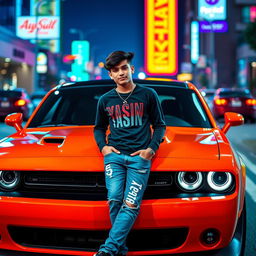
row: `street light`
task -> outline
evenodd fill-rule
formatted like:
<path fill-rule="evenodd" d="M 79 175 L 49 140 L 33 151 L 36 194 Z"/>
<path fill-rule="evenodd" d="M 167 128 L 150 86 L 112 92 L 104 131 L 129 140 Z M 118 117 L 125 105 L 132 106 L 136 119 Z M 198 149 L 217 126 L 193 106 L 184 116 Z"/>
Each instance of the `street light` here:
<path fill-rule="evenodd" d="M 94 33 L 98 31 L 97 29 L 92 29 L 86 30 L 86 32 L 80 29 L 74 28 L 70 28 L 69 31 L 69 33 L 74 34 L 78 34 L 79 36 L 79 40 L 87 40 L 88 35 L 92 33 Z"/>
<path fill-rule="evenodd" d="M 79 34 L 79 40 L 82 40 L 80 41 L 84 40 L 84 32 L 80 29 L 74 28 L 70 28 L 69 31 L 69 33 L 74 34 Z"/>

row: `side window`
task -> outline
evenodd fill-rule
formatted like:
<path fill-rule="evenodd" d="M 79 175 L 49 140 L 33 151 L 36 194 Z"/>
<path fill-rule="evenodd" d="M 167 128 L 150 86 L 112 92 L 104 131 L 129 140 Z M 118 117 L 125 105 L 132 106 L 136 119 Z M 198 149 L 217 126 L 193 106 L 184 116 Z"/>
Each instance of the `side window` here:
<path fill-rule="evenodd" d="M 204 121 L 205 123 L 207 120 L 207 118 L 205 113 L 202 108 L 198 99 L 194 93 L 193 92 L 192 97 L 195 107 L 198 109 L 199 114 L 200 112 L 201 117 Z"/>

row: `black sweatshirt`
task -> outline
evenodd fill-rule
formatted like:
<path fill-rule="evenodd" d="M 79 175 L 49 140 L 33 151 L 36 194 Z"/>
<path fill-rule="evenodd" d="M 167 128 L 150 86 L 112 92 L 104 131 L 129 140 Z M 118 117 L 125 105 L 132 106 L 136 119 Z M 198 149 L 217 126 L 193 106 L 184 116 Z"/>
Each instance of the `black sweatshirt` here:
<path fill-rule="evenodd" d="M 130 154 L 138 150 L 145 149 L 149 147 L 156 151 L 158 148 L 164 135 L 165 129 L 166 127 L 162 110 L 157 94 L 153 89 L 137 85 L 134 90 L 127 100 L 127 104 L 123 104 L 123 100 L 118 95 L 115 88 L 101 96 L 98 102 L 97 109 L 94 131 L 94 136 L 100 150 L 106 145 L 115 147 L 119 151 L 124 154 Z M 120 93 L 121 97 L 125 99 L 131 93 Z M 106 139 L 106 132 L 108 128 L 110 124 L 110 133 Z M 151 133 L 150 125 L 152 125 L 153 131 L 153 135 Z"/>

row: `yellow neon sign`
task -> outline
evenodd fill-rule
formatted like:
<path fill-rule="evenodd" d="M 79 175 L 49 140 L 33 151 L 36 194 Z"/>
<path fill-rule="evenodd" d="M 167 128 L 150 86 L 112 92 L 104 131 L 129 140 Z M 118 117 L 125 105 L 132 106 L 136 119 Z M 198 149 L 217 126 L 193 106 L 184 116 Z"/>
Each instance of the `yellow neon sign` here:
<path fill-rule="evenodd" d="M 146 73 L 149 75 L 175 75 L 177 72 L 177 42 L 178 38 L 177 27 L 177 0 L 145 0 L 146 15 L 145 16 L 145 29 L 146 33 L 145 42 L 145 59 Z"/>
<path fill-rule="evenodd" d="M 191 81 L 193 79 L 193 75 L 190 73 L 181 73 L 183 74 L 178 74 L 177 76 L 177 80 L 184 81 Z"/>

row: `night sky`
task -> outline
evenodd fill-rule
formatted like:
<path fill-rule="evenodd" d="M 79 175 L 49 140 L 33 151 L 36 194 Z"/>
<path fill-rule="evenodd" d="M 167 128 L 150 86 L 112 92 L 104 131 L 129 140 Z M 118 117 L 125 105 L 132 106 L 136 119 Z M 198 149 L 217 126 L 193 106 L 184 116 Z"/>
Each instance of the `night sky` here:
<path fill-rule="evenodd" d="M 68 29 L 73 28 L 81 29 L 84 33 L 85 39 L 89 41 L 91 45 L 93 55 L 96 56 L 95 62 L 105 61 L 105 59 L 110 52 L 117 50 L 131 51 L 135 53 L 135 55 L 133 63 L 137 71 L 135 74 L 142 69 L 144 60 L 144 55 L 143 51 L 144 47 L 144 0 L 130 0 L 126 1 L 110 0 L 65 0 L 62 4 L 62 18 L 63 22 L 62 33 L 63 54 L 71 54 L 71 42 L 74 40 L 79 40 L 79 34 L 70 34 Z M 107 76 L 107 72 L 105 71 L 102 75 Z"/>

